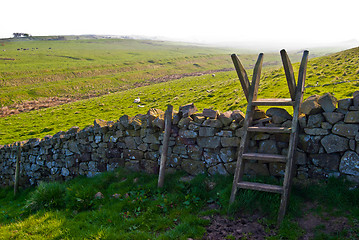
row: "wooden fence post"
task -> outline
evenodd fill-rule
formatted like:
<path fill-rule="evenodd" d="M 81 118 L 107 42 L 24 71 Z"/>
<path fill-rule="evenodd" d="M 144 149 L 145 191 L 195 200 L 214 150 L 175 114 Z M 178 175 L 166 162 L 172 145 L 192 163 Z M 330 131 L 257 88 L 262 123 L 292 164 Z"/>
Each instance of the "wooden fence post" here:
<path fill-rule="evenodd" d="M 14 195 L 15 197 L 18 191 L 19 186 L 20 170 L 21 151 L 21 142 L 18 142 L 17 146 L 18 146 L 17 150 L 16 165 L 15 173 L 14 188 Z"/>
<path fill-rule="evenodd" d="M 171 133 L 171 124 L 172 118 L 173 106 L 169 105 L 165 113 L 164 119 L 165 121 L 165 130 L 164 135 L 162 152 L 161 157 L 159 174 L 158 183 L 158 187 L 161 188 L 162 188 L 164 183 L 165 169 L 167 157 L 168 148 L 170 135 Z"/>

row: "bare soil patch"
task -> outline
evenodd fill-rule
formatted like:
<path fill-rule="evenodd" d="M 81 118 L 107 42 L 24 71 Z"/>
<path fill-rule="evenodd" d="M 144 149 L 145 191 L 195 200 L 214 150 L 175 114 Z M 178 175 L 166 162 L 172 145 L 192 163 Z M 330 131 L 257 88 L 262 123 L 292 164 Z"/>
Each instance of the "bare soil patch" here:
<path fill-rule="evenodd" d="M 203 238 L 208 240 L 223 239 L 265 239 L 269 237 L 278 235 L 278 230 L 276 226 L 268 226 L 260 221 L 265 217 L 257 213 L 252 215 L 246 215 L 240 214 L 233 219 L 229 219 L 227 216 L 217 215 L 203 217 L 211 222 L 207 227 L 207 232 Z M 293 220 L 297 222 L 300 228 L 303 229 L 303 235 L 298 239 L 305 240 L 312 239 L 319 234 L 326 236 L 336 237 L 340 235 L 346 239 L 355 239 L 355 234 L 350 230 L 357 229 L 359 232 L 359 224 L 355 223 L 354 227 L 350 222 L 346 216 L 333 216 L 323 210 L 320 215 L 316 214 L 314 210 L 317 208 L 318 204 L 308 203 L 302 211 L 305 213 L 300 217 Z"/>

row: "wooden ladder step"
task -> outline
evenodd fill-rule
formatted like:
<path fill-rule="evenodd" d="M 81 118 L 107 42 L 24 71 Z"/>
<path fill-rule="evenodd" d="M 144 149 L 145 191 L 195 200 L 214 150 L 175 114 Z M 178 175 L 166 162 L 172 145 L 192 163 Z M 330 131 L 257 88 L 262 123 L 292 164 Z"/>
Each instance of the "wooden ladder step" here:
<path fill-rule="evenodd" d="M 294 106 L 295 103 L 296 102 L 289 98 L 280 98 L 282 99 L 275 98 L 271 98 L 269 99 L 257 99 L 257 100 L 252 102 L 253 105 L 256 106 Z"/>
<path fill-rule="evenodd" d="M 248 131 L 251 132 L 260 132 L 277 133 L 291 133 L 292 128 L 282 127 L 248 127 Z"/>
<path fill-rule="evenodd" d="M 281 162 L 285 163 L 287 158 L 286 156 L 282 155 L 275 154 L 257 153 L 243 153 L 242 157 L 244 158 L 242 159 L 253 160 L 263 161 L 276 162 Z"/>
<path fill-rule="evenodd" d="M 263 191 L 267 192 L 278 193 L 282 194 L 283 192 L 283 187 L 281 186 L 268 184 L 253 182 L 251 182 L 242 181 L 237 183 L 237 186 L 240 188 L 254 190 Z"/>

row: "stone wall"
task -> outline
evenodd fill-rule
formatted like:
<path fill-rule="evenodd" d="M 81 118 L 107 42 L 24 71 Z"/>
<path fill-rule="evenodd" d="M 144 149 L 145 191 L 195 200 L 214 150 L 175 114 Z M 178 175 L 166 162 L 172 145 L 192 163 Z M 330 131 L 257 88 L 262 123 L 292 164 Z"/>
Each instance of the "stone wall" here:
<path fill-rule="evenodd" d="M 164 112 L 157 109 L 150 109 L 146 115 L 139 114 L 134 117 L 122 116 L 114 123 L 96 119 L 93 126 L 81 130 L 77 127 L 73 127 L 66 132 L 60 132 L 52 136 L 46 136 L 42 139 L 32 139 L 23 142 L 21 157 L 21 185 L 35 184 L 40 181 L 67 180 L 79 175 L 93 176 L 104 171 L 110 171 L 120 166 L 139 171 L 157 173 L 162 146 L 164 126 Z M 297 151 L 296 178 L 325 178 L 331 176 L 337 177 L 343 175 L 351 180 L 358 181 L 359 177 L 359 92 L 355 92 L 353 97 L 337 101 L 332 95 L 312 96 L 303 102 L 301 110 L 299 142 Z M 181 169 L 193 175 L 201 173 L 216 174 L 233 174 L 236 164 L 237 150 L 242 134 L 244 114 L 238 110 L 221 113 L 208 108 L 199 113 L 193 103 L 182 107 L 173 114 L 171 135 L 169 144 L 167 165 L 168 169 Z M 264 152 L 278 154 L 286 154 L 288 150 L 288 134 L 274 134 L 258 133 L 251 135 L 249 147 L 251 152 Z M 16 148 L 15 144 L 0 146 L 0 185 L 11 185 L 14 179 L 16 156 Z M 255 114 L 255 126 L 291 126 L 292 116 L 282 109 L 270 108 L 266 112 L 258 110 Z M 284 172 L 284 165 L 276 163 L 260 163 L 253 161 L 246 164 L 246 174 L 282 176 Z"/>

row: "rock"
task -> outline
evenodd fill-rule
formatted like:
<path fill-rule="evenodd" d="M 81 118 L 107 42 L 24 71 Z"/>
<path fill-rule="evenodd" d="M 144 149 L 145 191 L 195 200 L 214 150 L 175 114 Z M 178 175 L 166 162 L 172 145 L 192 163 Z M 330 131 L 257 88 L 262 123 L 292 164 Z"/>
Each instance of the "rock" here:
<path fill-rule="evenodd" d="M 228 173 L 226 169 L 222 163 L 218 164 L 214 166 L 208 168 L 208 173 L 211 175 L 219 174 L 222 175 L 228 175 Z"/>
<path fill-rule="evenodd" d="M 129 149 L 136 149 L 137 147 L 137 145 L 134 139 L 134 137 L 132 137 L 128 136 L 130 137 L 125 137 L 124 142 L 125 140 L 126 147 Z"/>
<path fill-rule="evenodd" d="M 165 125 L 164 116 L 158 116 L 160 117 L 156 117 L 152 122 L 153 125 L 157 127 L 163 131 L 165 127 Z"/>
<path fill-rule="evenodd" d="M 181 118 L 185 118 L 190 116 L 199 110 L 194 106 L 194 104 L 192 103 L 190 104 L 189 104 L 182 106 L 179 107 L 179 114 L 183 117 Z"/>
<path fill-rule="evenodd" d="M 304 101 L 302 102 L 300 110 L 302 114 L 303 113 L 307 115 L 311 115 L 319 113 L 323 111 L 323 110 L 319 103 L 318 102 L 319 97 L 318 95 L 314 95 L 309 97 Z"/>
<path fill-rule="evenodd" d="M 179 134 L 180 137 L 185 138 L 196 138 L 198 134 L 197 133 L 197 132 L 189 130 L 180 129 Z"/>
<path fill-rule="evenodd" d="M 279 151 L 276 144 L 276 141 L 272 140 L 264 140 L 259 143 L 259 148 L 258 152 L 260 153 L 277 154 L 279 153 Z"/>
<path fill-rule="evenodd" d="M 140 160 L 144 158 L 144 154 L 143 152 L 139 150 L 126 149 L 123 151 L 123 155 L 125 159 L 136 160 Z M 92 162 L 89 162 L 89 169 L 90 167 L 90 163 Z"/>
<path fill-rule="evenodd" d="M 68 176 L 69 176 L 70 173 L 68 169 L 66 168 L 62 168 L 61 171 L 61 175 L 65 177 Z"/>
<path fill-rule="evenodd" d="M 269 171 L 267 165 L 262 163 L 253 163 L 249 162 L 245 164 L 245 168 L 244 170 L 245 174 L 253 176 L 269 176 Z"/>
<path fill-rule="evenodd" d="M 267 117 L 264 111 L 259 109 L 255 109 L 253 115 L 253 121 L 265 118 Z"/>
<path fill-rule="evenodd" d="M 125 168 L 136 172 L 140 171 L 140 161 L 138 160 L 131 160 L 133 161 L 129 161 L 125 162 Z"/>
<path fill-rule="evenodd" d="M 100 128 L 108 126 L 107 121 L 106 121 L 99 119 L 95 119 L 94 122 L 94 127 L 96 128 Z"/>
<path fill-rule="evenodd" d="M 215 132 L 215 128 L 211 127 L 200 127 L 199 132 L 199 136 L 202 137 L 209 137 L 214 136 Z"/>
<path fill-rule="evenodd" d="M 320 143 L 322 137 L 318 136 L 314 136 L 302 134 L 300 134 L 299 137 L 299 148 L 308 153 L 319 153 Z"/>
<path fill-rule="evenodd" d="M 120 124 L 125 128 L 128 128 L 129 126 L 129 119 L 128 115 L 124 115 L 120 117 L 119 120 Z"/>
<path fill-rule="evenodd" d="M 189 125 L 192 120 L 190 117 L 184 117 L 186 118 L 181 118 L 178 123 L 179 124 L 177 124 L 179 128 L 187 129 Z"/>
<path fill-rule="evenodd" d="M 196 113 L 192 115 L 192 118 L 195 123 L 201 124 L 206 120 L 206 116 L 205 118 L 202 113 Z"/>
<path fill-rule="evenodd" d="M 346 151 L 341 159 L 341 161 L 339 167 L 339 171 L 342 173 L 352 175 L 358 177 L 359 177 L 359 155 L 356 153 L 352 151 Z"/>
<path fill-rule="evenodd" d="M 205 172 L 205 167 L 203 162 L 199 161 L 195 161 L 191 160 L 183 159 L 181 164 L 181 168 L 188 173 L 192 175 L 196 175 L 201 174 Z"/>
<path fill-rule="evenodd" d="M 332 129 L 332 133 L 342 136 L 349 137 L 355 137 L 359 130 L 359 125 L 353 124 L 342 124 L 338 123 L 334 125 Z"/>
<path fill-rule="evenodd" d="M 304 128 L 304 132 L 309 135 L 313 135 L 320 136 L 327 135 L 331 132 L 329 130 L 321 128 Z"/>
<path fill-rule="evenodd" d="M 217 133 L 216 132 L 216 136 L 225 137 L 232 137 L 233 136 L 233 132 L 228 130 L 223 130 L 221 131 Z"/>
<path fill-rule="evenodd" d="M 81 154 L 79 149 L 76 143 L 77 142 L 71 141 L 70 141 L 68 145 L 69 150 L 74 153 Z"/>
<path fill-rule="evenodd" d="M 291 120 L 292 118 L 292 117 L 285 109 L 281 108 L 271 107 L 273 108 L 269 108 L 266 112 L 266 115 L 272 117 L 272 122 L 276 124 L 280 124 L 288 120 Z"/>
<path fill-rule="evenodd" d="M 240 139 L 241 138 L 235 137 L 222 137 L 221 139 L 221 143 L 222 147 L 239 147 Z"/>
<path fill-rule="evenodd" d="M 353 94 L 353 106 L 355 107 L 359 107 L 359 91 L 355 91 Z"/>
<path fill-rule="evenodd" d="M 271 176 L 282 177 L 284 176 L 285 172 L 285 167 L 286 167 L 284 163 L 269 163 L 269 171 Z M 294 166 L 295 168 L 295 165 Z"/>
<path fill-rule="evenodd" d="M 206 164 L 207 167 L 209 167 L 217 164 L 221 162 L 221 160 L 219 156 L 219 153 L 217 151 L 213 151 L 214 150 L 210 151 L 204 151 L 203 154 L 203 160 Z"/>
<path fill-rule="evenodd" d="M 199 146 L 203 148 L 216 148 L 220 147 L 220 137 L 216 136 L 214 137 L 199 137 L 197 140 Z"/>
<path fill-rule="evenodd" d="M 314 115 L 310 115 L 308 118 L 307 127 L 310 128 L 320 127 L 322 122 L 324 121 L 324 116 L 323 118 L 322 114 L 316 114 Z"/>
<path fill-rule="evenodd" d="M 327 154 L 323 153 L 325 154 L 311 154 L 309 157 L 309 158 L 314 165 L 318 167 L 325 169 L 323 170 L 338 171 L 338 167 L 340 162 L 340 154 L 336 153 L 331 154 Z"/>
<path fill-rule="evenodd" d="M 306 115 L 302 114 L 299 116 L 298 122 L 299 120 L 299 124 L 301 128 L 305 128 L 307 125 L 307 120 Z"/>
<path fill-rule="evenodd" d="M 191 159 L 196 160 L 200 160 L 202 159 L 202 155 L 203 149 L 201 148 L 197 145 L 188 145 L 187 148 L 188 154 Z"/>
<path fill-rule="evenodd" d="M 321 143 L 327 153 L 343 152 L 344 151 L 348 150 L 349 146 L 349 141 L 348 139 L 334 134 L 332 134 L 325 136 L 321 141 Z"/>
<path fill-rule="evenodd" d="M 233 121 L 232 114 L 234 112 L 230 111 L 226 111 L 228 112 L 220 113 L 218 117 L 218 118 L 222 123 L 225 126 L 229 126 L 232 122 Z"/>
<path fill-rule="evenodd" d="M 182 145 L 177 145 L 173 147 L 173 153 L 178 154 L 187 154 L 187 151 L 186 146 Z"/>
<path fill-rule="evenodd" d="M 318 102 L 321 106 L 325 112 L 333 112 L 336 108 L 337 102 L 337 100 L 332 94 L 328 93 L 327 93 L 320 97 L 319 96 Z"/>
<path fill-rule="evenodd" d="M 226 163 L 231 162 L 236 160 L 236 148 L 221 148 L 220 153 L 219 155 L 221 160 L 222 160 L 222 162 Z"/>
<path fill-rule="evenodd" d="M 345 109 L 343 110 L 348 110 L 351 105 L 352 105 L 352 100 L 353 102 L 352 98 L 348 98 L 344 99 L 338 100 L 338 108 Z"/>
<path fill-rule="evenodd" d="M 216 119 L 209 119 L 205 120 L 202 124 L 204 126 L 215 128 L 222 128 L 223 126 L 222 122 L 220 120 Z"/>
<path fill-rule="evenodd" d="M 333 126 L 331 126 L 333 125 L 327 122 L 322 122 L 321 127 L 322 128 L 327 130 L 331 130 Z"/>
<path fill-rule="evenodd" d="M 333 125 L 333 124 L 337 123 L 337 122 L 342 120 L 344 118 L 344 114 L 343 114 L 339 112 L 324 112 L 323 115 L 325 117 L 326 121 Z"/>
<path fill-rule="evenodd" d="M 347 123 L 359 123 L 359 111 L 349 111 L 345 116 L 344 122 Z"/>
<path fill-rule="evenodd" d="M 145 172 L 149 174 L 158 174 L 159 168 L 158 161 L 145 160 L 141 160 L 140 163 L 140 168 Z"/>
<path fill-rule="evenodd" d="M 233 110 L 231 116 L 231 117 L 234 121 L 238 123 L 244 119 L 245 118 L 245 114 L 242 111 L 238 110 Z"/>
<path fill-rule="evenodd" d="M 67 134 L 75 134 L 79 132 L 80 130 L 80 128 L 76 126 L 74 126 L 70 128 L 66 133 Z"/>
<path fill-rule="evenodd" d="M 218 111 L 206 108 L 204 109 L 203 110 L 203 116 L 206 117 L 213 119 L 216 119 L 219 114 Z"/>

